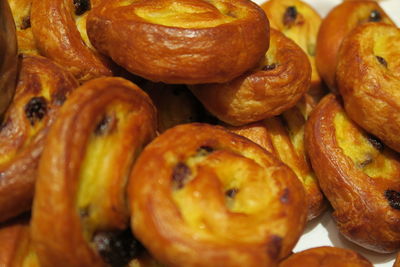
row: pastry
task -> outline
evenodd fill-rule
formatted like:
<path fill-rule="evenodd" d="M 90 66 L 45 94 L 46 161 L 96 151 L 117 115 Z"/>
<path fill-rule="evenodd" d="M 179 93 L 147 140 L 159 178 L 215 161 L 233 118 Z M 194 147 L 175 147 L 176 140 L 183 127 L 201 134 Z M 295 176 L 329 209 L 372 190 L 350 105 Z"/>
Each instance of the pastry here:
<path fill-rule="evenodd" d="M 308 4 L 300 0 L 270 0 L 260 5 L 266 13 L 270 23 L 271 27 L 280 31 L 299 45 L 306 54 L 310 62 L 312 70 L 311 81 L 311 86 L 308 93 L 319 100 L 325 93 L 325 89 L 324 88 L 316 67 L 315 58 L 316 41 L 318 32 L 321 22 L 321 16 Z"/>
<path fill-rule="evenodd" d="M 35 182 L 39 160 L 43 149 L 46 135 L 56 116 L 60 107 L 71 92 L 77 87 L 78 83 L 72 75 L 53 62 L 43 57 L 32 55 L 21 55 L 21 67 L 15 95 L 12 104 L 8 109 L 3 121 L 0 126 L 0 175 L 1 179 L 0 188 L 0 222 L 10 218 L 30 209 L 32 201 Z"/>
<path fill-rule="evenodd" d="M 338 267 L 336 266 L 345 267 L 373 267 L 373 265 L 365 258 L 360 254 L 354 251 L 347 249 L 335 247 L 330 247 L 327 246 L 323 247 L 318 247 L 305 250 L 294 254 L 289 257 L 280 263 L 279 267 Z"/>
<path fill-rule="evenodd" d="M 219 82 L 226 82 L 236 77 L 258 64 L 268 48 L 269 38 L 269 26 L 267 18 L 261 8 L 250 0 L 187 0 L 175 1 L 171 0 L 129 1 L 119 0 L 115 1 L 105 1 L 100 5 L 92 10 L 88 16 L 87 29 L 90 40 L 99 51 L 109 56 L 117 63 L 129 71 L 152 81 L 179 84 L 189 84 Z"/>
<path fill-rule="evenodd" d="M 340 50 L 337 72 L 337 83 L 340 92 L 343 97 L 345 109 L 350 118 L 367 131 L 375 135 L 394 150 L 400 152 L 400 137 L 398 133 L 400 132 L 400 96 L 397 89 L 400 85 L 400 72 L 397 67 L 399 62 L 397 55 L 400 51 L 398 48 L 400 44 L 400 30 L 396 27 L 391 25 L 374 23 L 376 24 L 365 24 L 352 31 L 344 41 Z"/>
<path fill-rule="evenodd" d="M 221 84 L 208 84 L 191 86 L 190 88 L 195 95 L 202 103 L 208 111 L 222 121 L 235 126 L 242 125 L 278 115 L 295 105 L 308 90 L 310 86 L 311 70 L 310 64 L 306 55 L 298 45 L 277 30 L 271 29 L 270 34 L 270 47 L 263 60 L 258 67 L 227 83 Z"/>
<path fill-rule="evenodd" d="M 98 77 L 112 75 L 111 64 L 105 57 L 100 55 L 91 45 L 86 32 L 86 22 L 87 12 L 93 7 L 97 5 L 100 0 L 32 0 L 32 4 L 30 21 L 34 38 L 38 49 L 41 54 L 53 60 L 63 66 L 72 73 L 79 81 L 83 82 Z"/>
<path fill-rule="evenodd" d="M 296 243 L 304 228 L 307 210 L 303 187 L 294 174 L 288 167 L 262 148 L 245 138 L 227 131 L 221 127 L 204 124 L 194 123 L 177 126 L 166 131 L 147 146 L 139 157 L 131 173 L 128 191 L 132 219 L 131 224 L 135 235 L 158 261 L 169 266 L 276 266 L 278 261 L 289 254 Z"/>
<path fill-rule="evenodd" d="M 337 92 L 336 80 L 335 75 L 337 63 L 337 59 L 339 48 L 345 36 L 358 25 L 368 22 L 381 22 L 395 25 L 394 23 L 376 1 L 346 1 L 333 8 L 323 20 L 318 33 L 316 51 L 316 64 L 319 74 L 328 86 L 331 91 Z"/>
<path fill-rule="evenodd" d="M 125 197 L 125 188 L 132 165 L 143 147 L 155 136 L 156 126 L 156 111 L 148 95 L 132 83 L 121 78 L 98 78 L 87 82 L 76 90 L 66 102 L 49 133 L 39 168 L 39 172 L 36 187 L 31 226 L 32 239 L 42 267 L 51 266 L 69 267 L 76 266 L 123 266 L 128 264 L 132 259 L 140 254 L 141 247 L 129 229 L 129 214 Z"/>
<path fill-rule="evenodd" d="M 389 253 L 397 251 L 400 247 L 400 159 L 399 155 L 387 147 L 377 138 L 364 131 L 348 118 L 338 98 L 331 94 L 322 99 L 312 113 L 306 124 L 305 136 L 306 146 L 312 165 L 324 194 L 329 201 L 334 211 L 333 215 L 339 230 L 346 238 L 367 249 L 382 253 Z"/>

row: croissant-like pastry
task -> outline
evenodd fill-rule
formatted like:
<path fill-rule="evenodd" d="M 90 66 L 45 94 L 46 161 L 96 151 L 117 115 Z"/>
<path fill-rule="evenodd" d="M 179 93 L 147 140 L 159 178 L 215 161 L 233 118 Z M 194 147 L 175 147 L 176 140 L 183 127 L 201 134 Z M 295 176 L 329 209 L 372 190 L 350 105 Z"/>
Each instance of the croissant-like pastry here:
<path fill-rule="evenodd" d="M 19 53 L 30 54 L 39 54 L 35 42 L 32 31 L 30 19 L 32 0 L 8 0 L 13 16 L 16 28 L 17 39 L 18 45 L 18 49 Z"/>
<path fill-rule="evenodd" d="M 43 55 L 62 65 L 73 74 L 76 78 L 82 82 L 101 76 L 108 76 L 112 75 L 110 64 L 105 57 L 101 56 L 91 45 L 86 32 L 86 22 L 87 12 L 93 7 L 97 5 L 100 0 L 32 0 L 32 6 L 30 19 L 34 38 L 39 51 Z"/>
<path fill-rule="evenodd" d="M 219 119 L 229 124 L 237 126 L 257 121 L 280 114 L 284 111 L 294 106 L 308 90 L 310 86 L 311 70 L 310 64 L 305 53 L 301 49 L 298 45 L 278 31 L 271 28 L 270 35 L 270 47 L 262 63 L 259 67 L 227 83 L 221 84 L 214 84 L 196 85 L 190 87 L 195 96 L 201 101 L 208 111 L 214 115 Z"/>
<path fill-rule="evenodd" d="M 269 0 L 261 5 L 262 8 L 266 13 L 272 28 L 279 30 L 301 47 L 306 54 L 310 62 L 312 71 L 311 78 L 311 86 L 308 93 L 318 99 L 319 99 L 325 94 L 322 82 L 317 70 L 315 60 L 316 41 L 319 28 L 322 20 L 319 14 L 308 4 L 300 0 Z"/>
<path fill-rule="evenodd" d="M 344 39 L 350 31 L 359 25 L 368 22 L 381 22 L 395 25 L 394 23 L 376 1 L 346 1 L 333 8 L 323 20 L 320 27 L 317 38 L 316 55 L 316 64 L 319 74 L 328 86 L 331 91 L 337 92 L 335 77 L 339 47 Z"/>
<path fill-rule="evenodd" d="M 220 127 L 206 124 L 193 123 L 174 127 L 163 133 L 147 146 L 139 157 L 133 169 L 130 179 L 128 193 L 132 216 L 132 228 L 136 236 L 157 260 L 168 266 L 275 266 L 278 261 L 289 254 L 303 231 L 307 212 L 303 188 L 293 172 L 288 167 L 262 148 L 245 138 L 227 131 Z"/>
<path fill-rule="evenodd" d="M 129 215 L 125 199 L 125 188 L 132 165 L 145 144 L 154 138 L 157 124 L 155 109 L 148 95 L 132 83 L 121 78 L 98 78 L 87 82 L 76 90 L 66 102 L 49 133 L 45 149 L 40 163 L 35 195 L 31 227 L 32 240 L 42 266 L 60 267 L 87 266 L 124 266 L 134 257 L 138 255 L 141 246 L 133 237 L 128 227 Z"/>
<path fill-rule="evenodd" d="M 87 24 L 89 37 L 94 46 L 101 52 L 109 56 L 117 63 L 133 73 L 156 82 L 187 84 L 219 82 L 227 82 L 258 64 L 268 48 L 269 40 L 269 26 L 267 18 L 261 8 L 250 0 L 187 0 L 175 1 L 171 0 L 129 1 L 118 0 L 116 1 L 105 1 L 89 13 Z"/>
<path fill-rule="evenodd" d="M 314 173 L 307 159 L 304 143 L 304 131 L 305 123 L 311 111 L 315 106 L 315 103 L 311 97 L 306 95 L 296 106 L 284 112 L 281 116 L 269 118 L 262 121 L 238 127 L 228 127 L 229 130 L 235 133 L 246 137 L 258 144 L 273 154 L 292 169 L 296 174 L 298 178 L 303 184 L 306 194 L 308 210 L 307 220 L 310 220 L 318 216 L 325 210 L 326 206 L 325 202 Z"/>
<path fill-rule="evenodd" d="M 335 267 L 339 266 L 356 267 L 373 267 L 373 265 L 364 257 L 360 254 L 354 251 L 347 249 L 336 247 L 331 247 L 326 246 L 322 247 L 318 247 L 305 250 L 294 254 L 289 257 L 280 263 L 279 267 Z"/>
<path fill-rule="evenodd" d="M 32 201 L 35 182 L 39 160 L 43 149 L 45 138 L 49 128 L 57 114 L 60 107 L 73 89 L 77 87 L 78 83 L 72 75 L 48 59 L 37 56 L 23 56 L 21 58 L 21 68 L 15 95 L 12 103 L 8 110 L 0 127 L 0 222 L 10 218 L 30 209 Z"/>
<path fill-rule="evenodd" d="M 317 175 L 320 186 L 334 210 L 333 215 L 340 231 L 345 237 L 361 246 L 374 251 L 384 253 L 394 252 L 400 248 L 400 158 L 398 154 L 383 145 L 380 140 L 364 131 L 348 118 L 340 102 L 334 95 L 330 94 L 321 100 L 312 113 L 306 124 L 305 138 L 307 150 L 314 170 Z"/>
<path fill-rule="evenodd" d="M 387 145 L 400 153 L 400 96 L 397 89 L 400 85 L 399 55 L 400 51 L 400 30 L 395 26 L 375 23 L 363 25 L 352 31 L 344 41 L 340 50 L 337 72 L 337 82 L 340 92 L 343 97 L 345 109 L 350 118 L 366 130 L 379 138 Z"/>

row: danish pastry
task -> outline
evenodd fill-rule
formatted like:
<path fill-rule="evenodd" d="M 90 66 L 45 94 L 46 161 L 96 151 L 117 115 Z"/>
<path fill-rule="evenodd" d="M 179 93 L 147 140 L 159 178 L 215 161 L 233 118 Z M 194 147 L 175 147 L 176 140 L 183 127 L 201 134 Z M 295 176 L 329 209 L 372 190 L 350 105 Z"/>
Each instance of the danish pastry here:
<path fill-rule="evenodd" d="M 261 8 L 249 0 L 187 0 L 175 1 L 171 0 L 131 1 L 116 0 L 118 1 L 105 1 L 90 12 L 87 22 L 87 28 L 89 37 L 94 46 L 101 52 L 109 56 L 117 63 L 129 71 L 152 81 L 179 84 L 190 84 L 220 82 L 226 82 L 238 76 L 249 69 L 257 65 L 268 48 L 269 40 L 269 26 L 267 18 Z"/>
<path fill-rule="evenodd" d="M 338 51 L 342 41 L 348 33 L 358 25 L 368 22 L 381 22 L 395 25 L 394 23 L 376 1 L 346 1 L 333 8 L 323 20 L 320 27 L 317 38 L 316 55 L 316 65 L 319 73 L 332 92 L 337 92 L 335 77 L 337 62 Z"/>
<path fill-rule="evenodd" d="M 149 97 L 140 89 L 132 83 L 121 78 L 98 78 L 87 82 L 76 90 L 66 102 L 49 133 L 45 149 L 40 164 L 36 187 L 31 226 L 32 239 L 42 267 L 66 266 L 125 266 L 139 253 L 141 247 L 129 230 L 129 215 L 125 199 L 125 187 L 132 164 L 144 145 L 155 136 L 156 126 L 156 111 Z"/>
<path fill-rule="evenodd" d="M 306 54 L 310 62 L 312 71 L 311 78 L 311 86 L 308 93 L 318 99 L 319 99 L 326 93 L 317 70 L 315 60 L 316 39 L 321 22 L 321 17 L 310 5 L 300 0 L 270 0 L 261 5 L 262 8 L 266 13 L 272 28 L 279 30 L 301 47 Z"/>
<path fill-rule="evenodd" d="M 34 54 L 38 55 L 39 54 L 33 37 L 30 19 L 30 14 L 31 10 L 32 0 L 8 0 L 14 19 L 16 27 L 16 31 L 18 44 L 18 49 L 19 53 L 28 54 Z"/>
<path fill-rule="evenodd" d="M 112 74 L 110 63 L 107 59 L 99 54 L 91 45 L 86 32 L 86 23 L 87 11 L 98 4 L 99 0 L 32 0 L 32 4 L 30 20 L 33 34 L 37 47 L 41 54 L 53 60 L 63 66 L 72 73 L 76 78 L 82 82 L 101 76 L 111 76 Z"/>
<path fill-rule="evenodd" d="M 269 118 L 262 121 L 238 127 L 228 127 L 228 129 L 235 133 L 246 137 L 263 147 L 285 163 L 294 171 L 301 182 L 303 183 L 306 194 L 308 210 L 307 220 L 310 220 L 318 216 L 325 210 L 326 206 L 325 202 L 314 173 L 306 157 L 306 152 L 304 146 L 304 129 L 305 123 L 309 114 L 315 105 L 310 96 L 306 96 L 296 106 L 284 112 L 281 116 Z"/>
<path fill-rule="evenodd" d="M 373 267 L 373 265 L 365 258 L 360 254 L 354 251 L 347 249 L 335 247 L 327 247 L 319 247 L 308 249 L 304 251 L 299 252 L 292 255 L 280 263 L 279 267 L 335 267 L 339 266 L 344 267 Z"/>
<path fill-rule="evenodd" d="M 398 154 L 383 145 L 380 140 L 364 131 L 348 118 L 338 99 L 331 94 L 321 100 L 312 113 L 306 124 L 305 138 L 307 150 L 314 170 L 317 175 L 320 186 L 334 210 L 333 215 L 340 231 L 345 237 L 361 246 L 374 251 L 384 253 L 394 252 L 400 248 L 400 159 Z"/>
<path fill-rule="evenodd" d="M 37 174 L 37 168 L 48 130 L 57 114 L 60 107 L 73 89 L 77 87 L 78 83 L 72 75 L 48 59 L 32 55 L 22 55 L 21 60 L 21 69 L 15 95 L 12 103 L 8 110 L 0 127 L 0 175 L 1 179 L 0 188 L 0 222 L 10 218 L 30 209 L 33 196 L 34 184 Z"/>
<path fill-rule="evenodd" d="M 270 47 L 262 63 L 255 69 L 227 83 L 221 84 L 214 84 L 196 85 L 190 87 L 195 96 L 201 101 L 208 111 L 221 120 L 229 124 L 237 126 L 257 121 L 280 114 L 284 111 L 294 106 L 308 90 L 310 86 L 311 72 L 310 64 L 307 57 L 300 47 L 277 30 L 271 29 L 270 34 Z"/>
<path fill-rule="evenodd" d="M 157 260 L 169 266 L 276 266 L 278 261 L 289 254 L 303 231 L 307 212 L 303 187 L 291 170 L 264 149 L 245 138 L 227 131 L 220 127 L 206 124 L 193 123 L 174 127 L 166 131 L 145 148 L 135 164 L 130 179 L 128 193 L 132 217 L 132 228 L 136 236 Z"/>
<path fill-rule="evenodd" d="M 344 106 L 349 117 L 366 130 L 379 138 L 387 145 L 396 151 L 400 152 L 400 102 L 400 96 L 397 89 L 400 85 L 400 71 L 398 68 L 400 61 L 397 56 L 400 51 L 399 47 L 400 43 L 400 30 L 396 27 L 391 25 L 374 23 L 376 24 L 365 24 L 352 31 L 344 41 L 340 50 L 337 72 L 337 82 L 339 89 L 344 101 Z"/>

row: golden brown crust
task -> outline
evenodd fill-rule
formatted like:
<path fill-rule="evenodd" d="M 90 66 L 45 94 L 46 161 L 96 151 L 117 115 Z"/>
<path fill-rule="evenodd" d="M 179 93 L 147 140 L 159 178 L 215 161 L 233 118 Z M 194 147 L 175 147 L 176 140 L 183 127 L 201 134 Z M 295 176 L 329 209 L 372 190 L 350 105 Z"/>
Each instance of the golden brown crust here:
<path fill-rule="evenodd" d="M 246 0 L 214 0 L 210 1 L 202 0 L 187 0 L 183 1 L 163 0 L 144 1 L 140 0 L 128 1 L 118 0 L 116 1 L 104 1 L 102 5 L 92 10 L 89 15 L 87 24 L 89 37 L 94 46 L 103 53 L 108 55 L 117 63 L 133 73 L 156 82 L 194 84 L 199 83 L 226 82 L 238 76 L 258 63 L 268 48 L 269 38 L 269 23 L 264 13 L 256 4 Z"/>
<path fill-rule="evenodd" d="M 135 165 L 131 175 L 128 193 L 132 216 L 132 227 L 136 236 L 158 261 L 169 266 L 276 266 L 278 260 L 288 255 L 298 239 L 303 229 L 306 217 L 306 208 L 303 188 L 293 172 L 285 165 L 259 146 L 245 138 L 229 132 L 220 127 L 203 124 L 189 124 L 177 126 L 166 131 L 145 148 Z"/>
<path fill-rule="evenodd" d="M 106 262 L 113 264 L 115 259 L 121 266 L 120 260 L 126 264 L 129 259 L 119 257 L 119 253 L 124 253 L 121 248 L 116 252 L 112 248 L 103 250 L 105 244 L 113 243 L 112 240 L 120 238 L 130 238 L 122 232 L 128 225 L 128 212 L 125 200 L 125 187 L 131 166 L 144 145 L 154 137 L 157 123 L 155 109 L 149 97 L 139 88 L 129 81 L 119 78 L 99 78 L 88 82 L 77 89 L 63 107 L 49 134 L 39 169 L 35 195 L 32 223 L 32 238 L 42 266 L 105 266 Z M 136 241 L 128 239 L 126 244 L 134 246 Z M 129 251 L 126 255 L 130 255 L 136 251 Z"/>
<path fill-rule="evenodd" d="M 0 266 L 8 267 L 12 266 L 13 260 L 15 256 L 16 252 L 21 239 L 25 232 L 25 228 L 27 228 L 27 223 L 23 221 L 19 220 L 15 220 L 10 222 L 0 224 Z"/>
<path fill-rule="evenodd" d="M 327 95 L 316 107 L 306 125 L 305 137 L 307 150 L 314 170 L 317 175 L 321 188 L 334 209 L 334 217 L 341 233 L 350 240 L 368 249 L 383 253 L 394 252 L 400 248 L 400 158 L 395 152 L 383 146 L 382 142 L 365 132 L 349 119 L 345 113 L 339 101 L 332 95 Z"/>
<path fill-rule="evenodd" d="M 382 22 L 395 25 L 394 23 L 379 5 L 379 4 L 373 1 L 348 1 L 340 4 L 331 10 L 323 20 L 317 37 L 316 56 L 316 63 L 319 74 L 328 86 L 332 92 L 337 92 L 335 77 L 337 62 L 338 51 L 343 39 L 345 38 L 350 31 L 360 24 L 368 22 Z"/>
<path fill-rule="evenodd" d="M 344 41 L 340 51 L 337 73 L 337 82 L 340 92 L 343 97 L 346 111 L 351 118 L 364 129 L 380 138 L 387 145 L 400 153 L 400 96 L 397 89 L 400 85 L 400 72 L 398 68 L 400 62 L 397 48 L 400 44 L 400 30 L 394 26 L 383 24 L 366 24 L 352 31 Z"/>
<path fill-rule="evenodd" d="M 285 112 L 281 116 L 269 118 L 262 121 L 239 127 L 228 127 L 229 130 L 235 133 L 246 137 L 265 148 L 269 152 L 273 154 L 292 169 L 296 174 L 298 178 L 303 184 L 306 194 L 308 210 L 307 220 L 311 220 L 321 214 L 326 208 L 326 204 L 322 193 L 319 187 L 318 182 L 307 158 L 304 146 L 304 126 L 309 114 L 315 105 L 311 98 L 308 96 L 301 101 L 296 106 Z"/>
<path fill-rule="evenodd" d="M 270 34 L 271 41 L 269 49 L 265 56 L 265 58 L 258 68 L 235 79 L 225 84 L 214 84 L 196 85 L 191 87 L 192 91 L 196 96 L 210 112 L 221 120 L 232 125 L 241 125 L 277 115 L 294 106 L 308 90 L 310 85 L 311 71 L 310 63 L 301 48 L 288 38 L 278 31 L 271 29 Z"/>
<path fill-rule="evenodd" d="M 319 28 L 322 20 L 319 14 L 308 4 L 300 0 L 270 0 L 261 5 L 262 9 L 265 11 L 270 22 L 271 27 L 280 31 L 301 47 L 306 54 L 310 62 L 312 71 L 311 80 L 311 87 L 307 92 L 319 100 L 325 93 L 325 88 L 324 88 L 316 67 L 315 58 L 316 41 Z"/>
<path fill-rule="evenodd" d="M 285 260 L 280 263 L 279 267 L 338 267 L 336 266 L 345 267 L 373 267 L 373 265 L 365 258 L 360 254 L 354 251 L 347 249 L 335 247 L 318 247 L 305 250 L 301 252 L 293 254 Z"/>
<path fill-rule="evenodd" d="M 76 78 L 82 82 L 98 77 L 112 75 L 110 68 L 110 63 L 102 56 L 97 53 L 91 46 L 86 34 L 86 23 L 87 9 L 90 9 L 90 4 L 95 5 L 97 1 L 82 0 L 78 1 L 66 0 L 40 0 L 33 1 L 30 20 L 31 20 L 33 34 L 36 44 L 41 54 L 53 60 L 63 66 L 72 73 Z"/>
<path fill-rule="evenodd" d="M 44 145 L 44 141 L 49 128 L 57 114 L 59 108 L 72 90 L 77 87 L 78 83 L 71 74 L 49 60 L 38 56 L 22 56 L 21 64 L 22 64 L 15 96 L 13 101 L 6 114 L 0 129 L 0 222 L 30 209 L 33 196 L 34 182 L 36 178 L 39 159 Z"/>

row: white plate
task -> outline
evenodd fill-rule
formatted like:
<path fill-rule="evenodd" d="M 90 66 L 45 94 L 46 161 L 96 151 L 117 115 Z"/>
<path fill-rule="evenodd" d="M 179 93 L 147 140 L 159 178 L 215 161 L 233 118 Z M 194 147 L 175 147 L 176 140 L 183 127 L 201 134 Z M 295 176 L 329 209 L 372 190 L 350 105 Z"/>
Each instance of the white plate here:
<path fill-rule="evenodd" d="M 302 251 L 309 248 L 321 246 L 333 246 L 351 249 L 357 251 L 368 259 L 377 267 L 390 267 L 393 265 L 396 254 L 380 254 L 369 251 L 358 246 L 345 239 L 337 230 L 335 223 L 331 217 L 331 211 L 327 211 L 324 215 L 309 223 L 303 235 L 294 249 L 294 252 Z M 332 7 L 342 2 L 341 0 L 302 0 L 312 5 L 321 16 L 325 16 Z M 400 2 L 397 0 L 385 0 L 380 2 L 381 6 L 396 23 L 398 25 L 400 25 L 400 16 L 397 16 L 400 10 Z M 267 1 L 259 0 L 255 0 L 253 1 L 259 4 Z"/>

